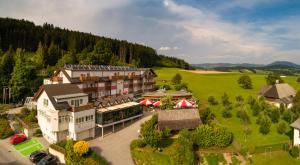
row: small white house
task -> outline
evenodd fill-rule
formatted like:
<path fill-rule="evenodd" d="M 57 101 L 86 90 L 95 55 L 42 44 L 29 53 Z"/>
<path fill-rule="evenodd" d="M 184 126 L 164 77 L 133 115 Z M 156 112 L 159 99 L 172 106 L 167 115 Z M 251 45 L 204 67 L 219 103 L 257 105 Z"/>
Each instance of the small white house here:
<path fill-rule="evenodd" d="M 289 126 L 293 127 L 294 131 L 292 132 L 294 132 L 293 137 L 293 145 L 295 146 L 299 146 L 300 144 L 300 118 L 299 118 Z"/>
<path fill-rule="evenodd" d="M 74 84 L 50 84 L 46 85 L 43 85 L 36 94 L 34 98 L 37 104 L 37 113 L 38 123 L 45 139 L 51 143 L 54 143 L 66 139 L 83 140 L 81 139 L 93 138 L 95 133 L 95 109 L 92 104 L 88 103 L 88 94 L 82 93 L 78 86 Z"/>

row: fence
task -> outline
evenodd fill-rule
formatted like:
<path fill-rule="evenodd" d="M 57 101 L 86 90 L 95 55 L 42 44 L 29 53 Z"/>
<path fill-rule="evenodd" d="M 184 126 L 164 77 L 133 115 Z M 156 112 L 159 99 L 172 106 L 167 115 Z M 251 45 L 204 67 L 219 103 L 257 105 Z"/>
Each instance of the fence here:
<path fill-rule="evenodd" d="M 255 146 L 255 153 L 266 153 L 276 151 L 285 150 L 283 151 L 288 151 L 290 146 L 291 146 L 291 141 L 287 141 L 285 142 L 274 144 L 272 144 L 260 146 Z"/>

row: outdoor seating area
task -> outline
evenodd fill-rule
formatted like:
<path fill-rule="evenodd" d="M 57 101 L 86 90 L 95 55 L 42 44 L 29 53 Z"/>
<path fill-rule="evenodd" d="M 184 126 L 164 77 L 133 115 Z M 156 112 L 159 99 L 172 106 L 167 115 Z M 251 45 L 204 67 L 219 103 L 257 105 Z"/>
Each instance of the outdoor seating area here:
<path fill-rule="evenodd" d="M 180 109 L 185 108 L 183 109 L 190 108 L 196 108 L 197 106 L 196 102 L 193 100 L 192 99 L 188 100 L 184 98 L 181 99 L 177 101 L 172 101 L 173 105 L 174 104 L 173 108 L 176 109 Z M 162 101 L 157 101 L 153 102 L 152 100 L 146 98 L 146 99 L 143 100 L 138 103 L 143 106 L 150 107 L 158 108 L 158 109 L 163 105 Z"/>

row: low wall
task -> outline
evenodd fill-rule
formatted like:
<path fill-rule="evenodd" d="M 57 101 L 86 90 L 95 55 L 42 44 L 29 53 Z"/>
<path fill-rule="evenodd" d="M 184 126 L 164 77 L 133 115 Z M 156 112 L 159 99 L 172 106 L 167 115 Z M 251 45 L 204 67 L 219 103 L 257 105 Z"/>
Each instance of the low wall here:
<path fill-rule="evenodd" d="M 60 162 L 61 163 L 65 164 L 65 155 L 64 154 L 60 152 L 55 150 L 56 149 L 52 149 L 50 146 L 49 149 L 49 153 L 57 157 Z"/>
<path fill-rule="evenodd" d="M 28 137 L 32 137 L 34 133 L 35 133 L 38 128 L 39 130 L 38 126 L 37 128 L 24 128 L 23 133 L 24 131 L 24 134 Z"/>

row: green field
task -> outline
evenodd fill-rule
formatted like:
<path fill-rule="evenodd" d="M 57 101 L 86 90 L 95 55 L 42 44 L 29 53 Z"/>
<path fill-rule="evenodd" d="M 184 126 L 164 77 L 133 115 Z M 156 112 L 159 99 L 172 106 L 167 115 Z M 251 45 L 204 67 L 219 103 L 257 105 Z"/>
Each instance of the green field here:
<path fill-rule="evenodd" d="M 24 156 L 29 156 L 32 152 L 37 151 L 43 149 L 43 148 L 42 144 L 39 143 L 37 139 L 31 139 L 33 140 L 28 140 L 26 141 L 13 146 L 14 148 Z"/>
<path fill-rule="evenodd" d="M 253 89 L 244 89 L 240 87 L 237 83 L 238 78 L 243 74 L 236 72 L 229 73 L 223 74 L 207 74 L 207 75 L 192 73 L 186 71 L 173 68 L 156 68 L 155 71 L 158 76 L 156 80 L 158 84 L 171 84 L 170 80 L 176 73 L 180 73 L 182 77 L 182 81 L 188 84 L 188 88 L 192 91 L 194 96 L 199 99 L 202 105 L 201 109 L 208 106 L 207 99 L 209 96 L 213 96 L 220 102 L 221 97 L 225 92 L 229 95 L 231 102 L 234 102 L 237 95 L 242 95 L 246 99 L 250 95 L 256 98 L 259 91 L 262 86 L 266 85 L 265 78 L 266 75 L 262 74 L 257 74 L 249 73 L 248 75 L 251 77 L 253 85 Z M 263 145 L 289 141 L 290 139 L 288 135 L 281 135 L 277 133 L 275 124 L 272 124 L 271 130 L 269 134 L 265 135 L 260 134 L 258 130 L 259 126 L 255 124 L 256 118 L 252 116 L 249 108 L 247 106 L 246 109 L 250 117 L 251 122 L 250 126 L 252 133 L 246 137 L 243 132 L 244 127 L 239 118 L 236 117 L 236 111 L 235 107 L 232 111 L 233 118 L 222 118 L 222 105 L 218 104 L 220 105 L 210 107 L 220 124 L 226 127 L 231 130 L 234 134 L 235 139 L 238 144 L 242 147 L 252 145 Z M 283 80 L 293 86 L 296 90 L 300 90 L 300 85 L 296 81 L 296 77 L 291 76 L 283 78 Z"/>

